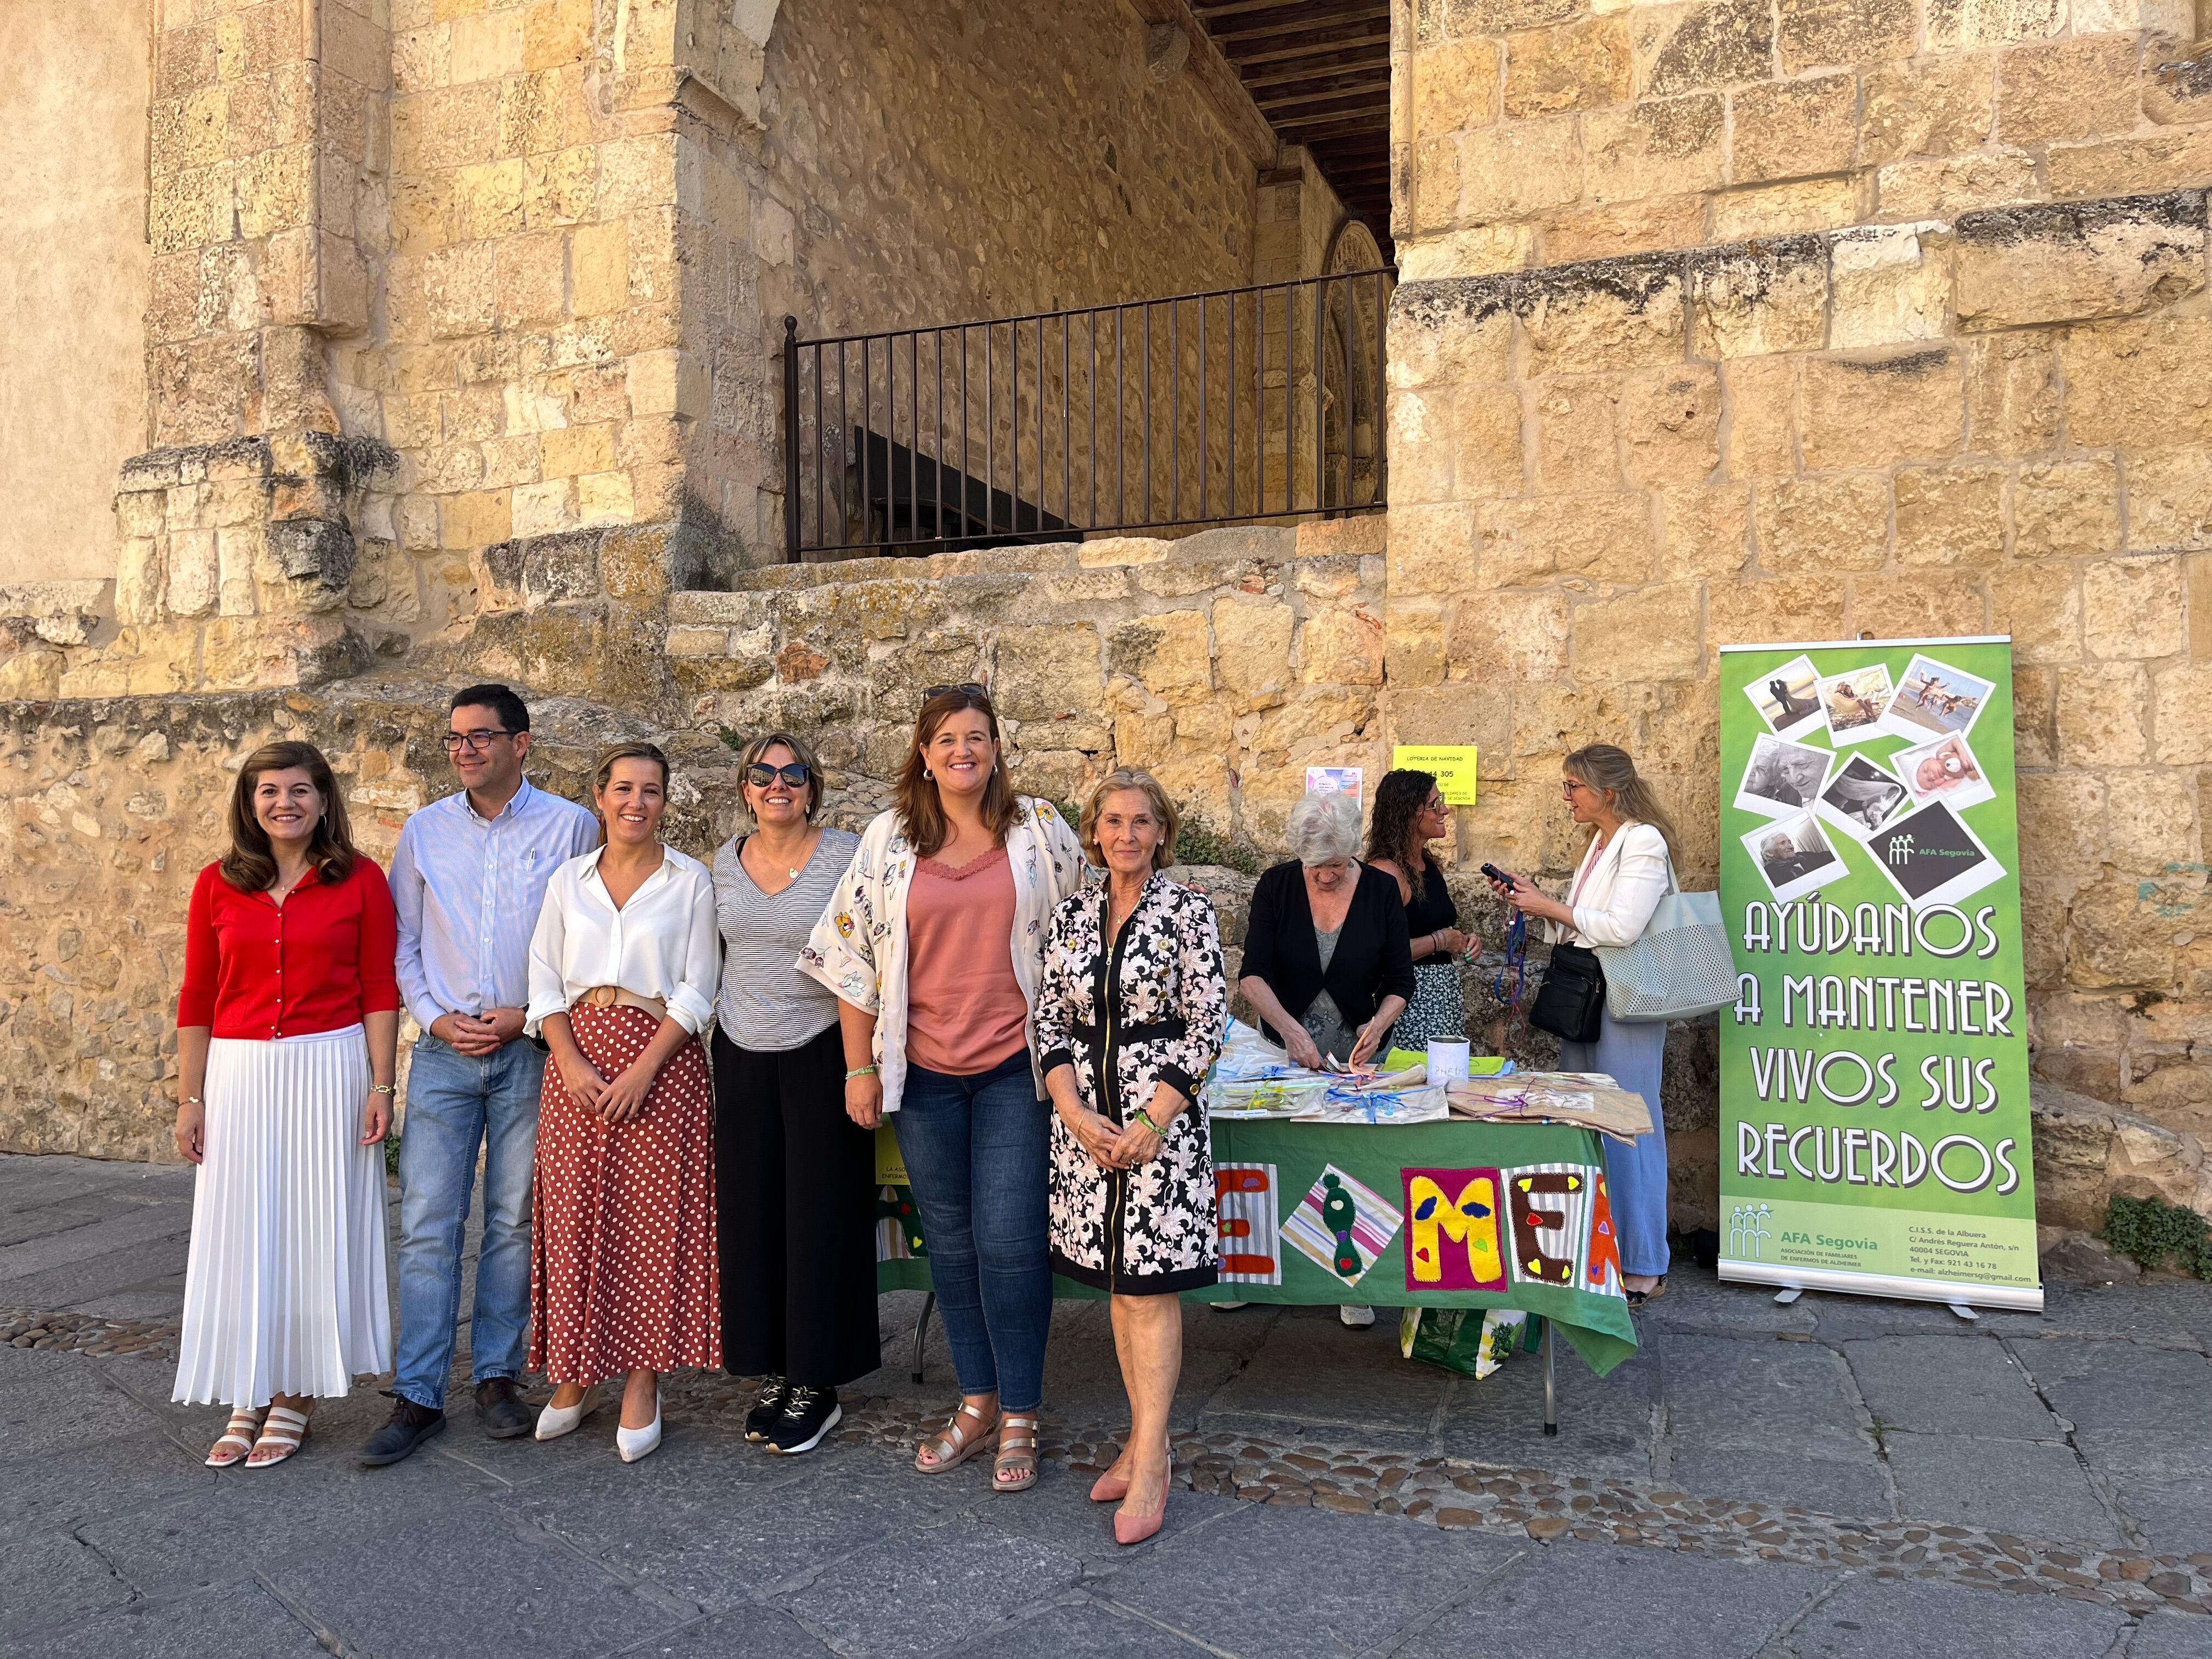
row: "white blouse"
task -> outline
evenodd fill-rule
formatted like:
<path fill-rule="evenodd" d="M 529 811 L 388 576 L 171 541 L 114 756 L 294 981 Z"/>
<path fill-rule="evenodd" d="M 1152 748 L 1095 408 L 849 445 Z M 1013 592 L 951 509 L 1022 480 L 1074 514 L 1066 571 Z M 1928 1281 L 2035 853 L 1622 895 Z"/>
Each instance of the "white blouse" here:
<path fill-rule="evenodd" d="M 1569 901 L 1575 920 L 1571 930 L 1551 921 L 1545 923 L 1547 939 L 1556 944 L 1563 939 L 1592 947 L 1624 947 L 1639 939 L 1669 885 L 1669 862 L 1664 837 L 1655 826 L 1633 821 L 1625 823 L 1601 851 L 1594 838 L 1583 858 Z"/>
<path fill-rule="evenodd" d="M 549 883 L 531 945 L 526 1032 L 536 1036 L 546 1015 L 566 1011 L 584 991 L 608 985 L 665 1001 L 668 1014 L 695 1036 L 708 1030 L 712 1021 L 721 955 L 711 875 L 704 865 L 672 848 L 665 848 L 662 865 L 622 907 L 616 907 L 599 872 L 602 848 L 563 863 Z"/>

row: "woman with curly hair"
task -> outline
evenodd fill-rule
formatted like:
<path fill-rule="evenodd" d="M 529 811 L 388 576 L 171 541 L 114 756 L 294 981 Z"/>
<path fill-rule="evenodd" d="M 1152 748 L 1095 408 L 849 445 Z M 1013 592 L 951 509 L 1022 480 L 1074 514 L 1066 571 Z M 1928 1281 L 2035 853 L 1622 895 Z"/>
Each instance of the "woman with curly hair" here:
<path fill-rule="evenodd" d="M 1449 832 L 1449 813 L 1433 774 L 1413 769 L 1393 769 L 1377 783 L 1365 854 L 1368 864 L 1395 879 L 1405 908 L 1415 981 L 1414 994 L 1391 1031 L 1390 1046 L 1420 1050 L 1433 1038 L 1457 1041 L 1466 1038 L 1466 1007 L 1456 959 L 1479 945 L 1473 936 L 1457 928 L 1458 915 L 1440 867 L 1426 849 L 1429 842 Z"/>

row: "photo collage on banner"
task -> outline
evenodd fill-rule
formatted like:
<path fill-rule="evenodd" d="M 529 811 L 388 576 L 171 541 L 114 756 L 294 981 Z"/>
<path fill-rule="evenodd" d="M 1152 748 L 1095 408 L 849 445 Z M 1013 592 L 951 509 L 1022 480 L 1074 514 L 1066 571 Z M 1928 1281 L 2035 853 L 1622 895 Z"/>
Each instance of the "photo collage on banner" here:
<path fill-rule="evenodd" d="M 1721 1022 L 1723 1277 L 2033 1309 L 2041 1305 L 2031 1163 L 2009 641 L 1997 638 L 1783 644 L 1722 648 L 1721 897 L 1739 978 L 1739 1000 Z"/>

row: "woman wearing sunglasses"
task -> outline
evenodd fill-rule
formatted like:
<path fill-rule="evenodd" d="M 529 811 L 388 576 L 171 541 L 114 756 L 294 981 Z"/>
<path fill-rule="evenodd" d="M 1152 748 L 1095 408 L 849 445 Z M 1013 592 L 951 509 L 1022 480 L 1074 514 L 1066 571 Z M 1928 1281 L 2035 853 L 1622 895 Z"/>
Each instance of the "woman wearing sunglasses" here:
<path fill-rule="evenodd" d="M 744 751 L 740 784 L 752 828 L 725 842 L 712 863 L 723 964 L 712 1050 L 715 1098 L 723 1358 L 730 1373 L 766 1379 L 745 1425 L 747 1439 L 781 1455 L 811 1450 L 842 1416 L 836 1389 L 879 1365 L 874 1238 L 873 1135 L 847 1116 L 837 997 L 794 965 L 860 842 L 852 832 L 817 823 L 823 788 L 818 760 L 800 738 L 776 731 L 757 738 Z"/>
<path fill-rule="evenodd" d="M 845 1108 L 854 1122 L 871 1129 L 892 1112 L 963 1398 L 949 1423 L 917 1449 L 916 1471 L 936 1475 L 994 1447 L 994 1491 L 1026 1492 L 1038 1480 L 1037 1425 L 1052 1292 L 1048 1253 L 1048 1107 L 1030 1036 L 1048 930 L 1060 900 L 1082 887 L 1085 856 L 1073 830 L 1049 802 L 1017 795 L 1006 774 L 994 709 L 980 684 L 932 688 L 926 696 L 890 810 L 872 823 L 800 958 L 800 967 L 836 994 L 844 1043 Z"/>

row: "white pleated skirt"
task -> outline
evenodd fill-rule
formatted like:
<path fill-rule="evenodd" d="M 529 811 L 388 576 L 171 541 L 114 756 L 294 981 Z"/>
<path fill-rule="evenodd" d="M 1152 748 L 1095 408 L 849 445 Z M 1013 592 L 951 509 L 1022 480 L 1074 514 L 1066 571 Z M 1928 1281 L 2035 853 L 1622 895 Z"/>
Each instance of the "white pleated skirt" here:
<path fill-rule="evenodd" d="M 389 1370 L 392 1339 L 386 1265 L 385 1169 L 382 1146 L 361 1144 L 362 1109 L 374 1079 L 362 1026 L 272 1041 L 211 1039 L 204 1088 L 204 1158 L 198 1173 L 174 1401 L 257 1409 L 276 1395 L 343 1396 L 353 1376 Z"/>

